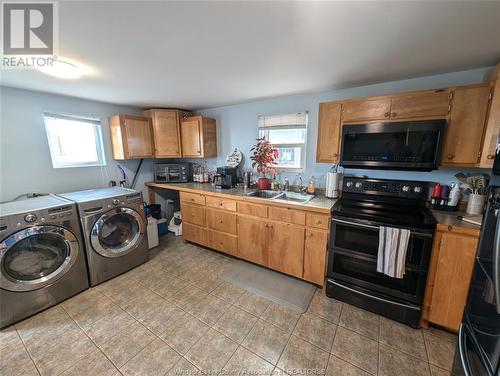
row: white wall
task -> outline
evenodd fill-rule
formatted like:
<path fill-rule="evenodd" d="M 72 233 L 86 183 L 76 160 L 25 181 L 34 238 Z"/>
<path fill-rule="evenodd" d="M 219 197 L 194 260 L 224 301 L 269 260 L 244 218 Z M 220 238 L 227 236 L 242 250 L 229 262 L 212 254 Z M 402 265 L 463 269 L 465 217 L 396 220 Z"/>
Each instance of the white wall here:
<path fill-rule="evenodd" d="M 138 109 L 63 96 L 4 87 L 0 87 L 0 108 L 1 112 L 0 135 L 0 201 L 10 200 L 21 194 L 31 192 L 45 192 L 58 193 L 107 186 L 110 180 L 121 180 L 117 164 L 112 155 L 108 117 L 116 113 L 136 114 Z M 102 122 L 102 131 L 107 166 L 97 167 L 64 168 L 53 169 L 42 115 L 44 111 L 58 113 L 100 118 Z M 144 160 L 136 187 L 144 190 L 144 181 L 152 181 L 152 168 L 150 160 Z M 139 160 L 120 162 L 131 181 Z"/>

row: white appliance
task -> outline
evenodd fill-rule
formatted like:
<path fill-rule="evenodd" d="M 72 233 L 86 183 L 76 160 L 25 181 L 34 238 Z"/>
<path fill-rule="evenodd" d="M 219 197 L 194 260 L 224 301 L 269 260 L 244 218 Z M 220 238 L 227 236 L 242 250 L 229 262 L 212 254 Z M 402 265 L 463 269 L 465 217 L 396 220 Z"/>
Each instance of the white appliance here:
<path fill-rule="evenodd" d="M 181 236 L 182 234 L 182 226 L 181 213 L 180 211 L 176 211 L 173 216 L 169 223 L 168 228 L 169 231 L 174 233 L 176 237 L 177 236 Z"/>
<path fill-rule="evenodd" d="M 336 165 L 332 167 L 332 169 L 327 173 L 326 178 L 326 185 L 325 196 L 328 198 L 338 198 L 340 194 L 340 186 L 342 177 L 341 173 L 337 172 L 337 167 Z"/>

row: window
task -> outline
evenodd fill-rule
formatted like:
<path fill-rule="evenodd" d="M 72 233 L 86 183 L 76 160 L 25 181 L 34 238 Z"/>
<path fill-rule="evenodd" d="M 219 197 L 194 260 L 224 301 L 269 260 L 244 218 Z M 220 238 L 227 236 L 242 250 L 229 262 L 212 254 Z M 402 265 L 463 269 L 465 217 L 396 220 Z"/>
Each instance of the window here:
<path fill-rule="evenodd" d="M 44 120 L 52 162 L 54 168 L 78 167 L 91 166 L 101 166 L 105 165 L 105 159 L 103 149 L 101 126 L 100 120 L 75 117 L 56 114 L 44 113 Z"/>
<path fill-rule="evenodd" d="M 308 116 L 308 112 L 301 112 L 292 114 L 268 116 L 258 116 L 259 132 L 259 137 L 264 137 L 272 143 L 279 152 L 279 157 L 277 160 L 277 168 L 284 170 L 303 170 L 305 166 L 305 151 L 307 130 Z"/>

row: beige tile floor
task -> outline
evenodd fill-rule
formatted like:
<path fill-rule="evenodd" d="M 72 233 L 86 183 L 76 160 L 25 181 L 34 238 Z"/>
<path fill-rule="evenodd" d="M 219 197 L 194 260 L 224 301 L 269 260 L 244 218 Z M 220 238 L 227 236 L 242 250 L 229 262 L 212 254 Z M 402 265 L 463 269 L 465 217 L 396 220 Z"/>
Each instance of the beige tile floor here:
<path fill-rule="evenodd" d="M 455 336 L 435 329 L 418 330 L 326 297 L 318 289 L 307 312 L 302 315 L 220 280 L 219 274 L 235 261 L 231 258 L 181 241 L 168 235 L 153 253 L 149 262 L 123 275 L 80 294 L 50 309 L 0 332 L 0 372 L 1 376 L 30 375 L 193 375 L 198 373 L 236 375 L 247 370 L 255 374 L 269 374 L 346 375 L 431 375 L 436 376 L 449 375 L 455 348 Z"/>

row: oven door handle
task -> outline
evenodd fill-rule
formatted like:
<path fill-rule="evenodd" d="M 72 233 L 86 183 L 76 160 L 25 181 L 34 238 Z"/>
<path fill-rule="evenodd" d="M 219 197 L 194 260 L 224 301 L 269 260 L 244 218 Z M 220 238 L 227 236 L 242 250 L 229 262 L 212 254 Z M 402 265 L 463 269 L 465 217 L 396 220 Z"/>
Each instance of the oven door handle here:
<path fill-rule="evenodd" d="M 380 226 L 377 226 L 365 224 L 354 222 L 343 220 L 336 218 L 332 217 L 332 221 L 335 222 L 344 224 L 349 225 L 355 227 L 367 228 L 377 230 L 379 230 Z M 424 233 L 411 231 L 411 234 L 416 236 L 432 238 L 433 235 L 429 233 Z"/>

